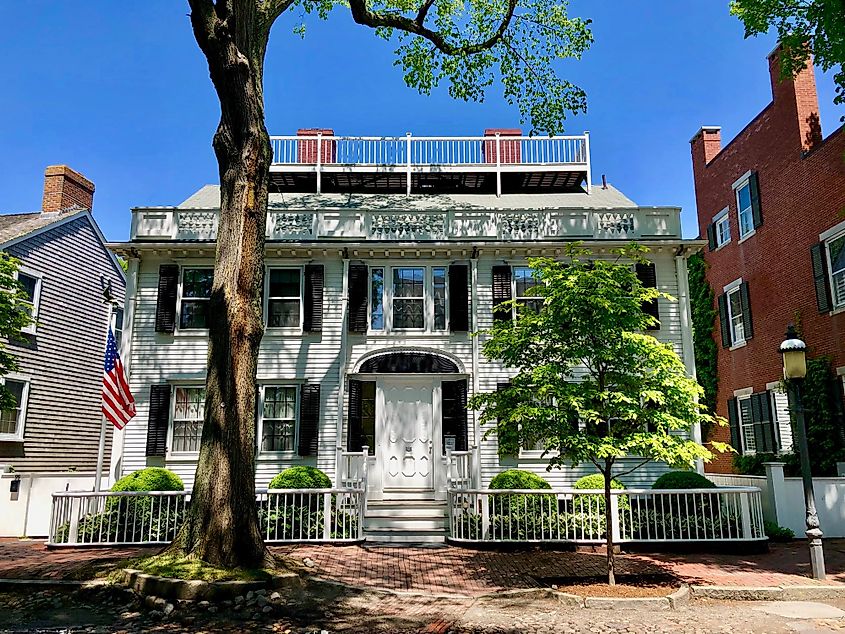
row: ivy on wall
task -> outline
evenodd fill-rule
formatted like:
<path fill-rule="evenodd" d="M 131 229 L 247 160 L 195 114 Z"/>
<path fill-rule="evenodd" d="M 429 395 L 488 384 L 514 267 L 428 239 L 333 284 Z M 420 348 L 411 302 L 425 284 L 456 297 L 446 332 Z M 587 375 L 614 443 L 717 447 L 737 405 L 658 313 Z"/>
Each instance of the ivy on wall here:
<path fill-rule="evenodd" d="M 716 314 L 714 307 L 714 294 L 706 279 L 706 265 L 703 254 L 699 252 L 691 256 L 688 260 L 689 279 L 692 325 L 697 379 L 704 389 L 704 403 L 710 413 L 715 413 L 718 381 L 717 372 L 717 358 L 718 350 L 713 336 Z M 702 428 L 703 440 L 707 440 L 711 430 L 709 426 Z"/>

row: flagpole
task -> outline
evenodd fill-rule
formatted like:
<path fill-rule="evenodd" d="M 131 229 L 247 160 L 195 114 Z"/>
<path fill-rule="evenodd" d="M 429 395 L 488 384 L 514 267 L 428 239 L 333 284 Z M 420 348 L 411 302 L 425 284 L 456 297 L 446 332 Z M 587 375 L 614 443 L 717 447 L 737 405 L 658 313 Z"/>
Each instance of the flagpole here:
<path fill-rule="evenodd" d="M 101 422 L 98 451 L 97 463 L 94 486 L 94 492 L 98 494 L 101 490 L 102 468 L 103 470 L 107 425 L 107 421 L 104 414 L 101 413 Z M 106 340 L 108 347 L 108 335 L 111 330 L 114 313 L 114 303 L 109 297 L 106 301 L 108 308 L 108 316 Z"/>

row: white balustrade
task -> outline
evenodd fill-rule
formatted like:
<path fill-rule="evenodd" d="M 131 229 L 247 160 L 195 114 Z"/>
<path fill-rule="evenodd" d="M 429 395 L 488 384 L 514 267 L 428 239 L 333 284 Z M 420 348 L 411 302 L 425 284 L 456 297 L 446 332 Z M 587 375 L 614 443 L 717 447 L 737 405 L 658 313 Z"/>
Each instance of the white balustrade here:
<path fill-rule="evenodd" d="M 603 491 L 570 489 L 544 490 L 466 490 L 455 487 L 449 490 L 449 534 L 452 541 L 487 542 L 542 542 L 603 543 L 607 532 Z M 726 489 L 653 490 L 649 489 L 635 489 L 611 491 L 611 530 L 616 543 L 760 541 L 765 540 L 760 490 L 752 487 Z"/>

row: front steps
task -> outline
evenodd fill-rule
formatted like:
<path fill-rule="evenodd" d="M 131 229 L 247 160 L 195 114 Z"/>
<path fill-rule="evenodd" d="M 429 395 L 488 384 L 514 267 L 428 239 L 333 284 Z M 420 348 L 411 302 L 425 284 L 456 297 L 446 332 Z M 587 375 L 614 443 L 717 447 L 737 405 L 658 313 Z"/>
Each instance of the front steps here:
<path fill-rule="evenodd" d="M 447 531 L 447 506 L 446 501 L 414 499 L 397 499 L 399 500 L 368 501 L 364 523 L 364 539 L 369 542 L 398 543 L 445 543 Z"/>

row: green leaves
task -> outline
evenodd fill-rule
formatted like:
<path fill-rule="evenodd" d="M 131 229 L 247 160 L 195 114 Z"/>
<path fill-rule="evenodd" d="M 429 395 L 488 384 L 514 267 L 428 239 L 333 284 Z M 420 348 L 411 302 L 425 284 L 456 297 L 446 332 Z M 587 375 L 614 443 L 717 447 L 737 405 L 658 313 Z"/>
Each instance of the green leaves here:
<path fill-rule="evenodd" d="M 15 355 L 9 352 L 4 341 L 20 339 L 22 329 L 32 323 L 32 319 L 24 303 L 26 297 L 16 277 L 20 262 L 5 252 L 0 251 L 0 377 L 4 376 L 17 369 L 17 361 Z M 0 386 L 0 410 L 14 406 L 13 398 L 6 389 Z"/>
<path fill-rule="evenodd" d="M 659 342 L 645 331 L 653 318 L 642 312 L 643 303 L 659 297 L 672 302 L 672 298 L 654 288 L 643 287 L 634 271 L 634 263 L 643 262 L 646 249 L 635 244 L 611 252 L 612 259 L 592 259 L 590 252 L 575 244 L 567 249 L 565 263 L 543 258 L 529 260 L 540 282 L 530 292 L 543 299 L 543 308 L 537 313 L 516 301 L 509 302 L 519 316 L 513 323 L 501 322 L 485 333 L 482 348 L 485 356 L 517 371 L 509 386 L 492 393 L 477 394 L 469 406 L 480 410 L 482 423 L 493 424 L 505 437 L 517 433 L 523 446 L 541 442 L 550 466 L 586 462 L 601 464 L 629 456 L 661 461 L 675 467 L 690 467 L 698 458 L 711 459 L 711 452 L 688 438 L 694 425 L 716 422 L 698 402 L 704 391 L 688 373 L 671 345 Z"/>

